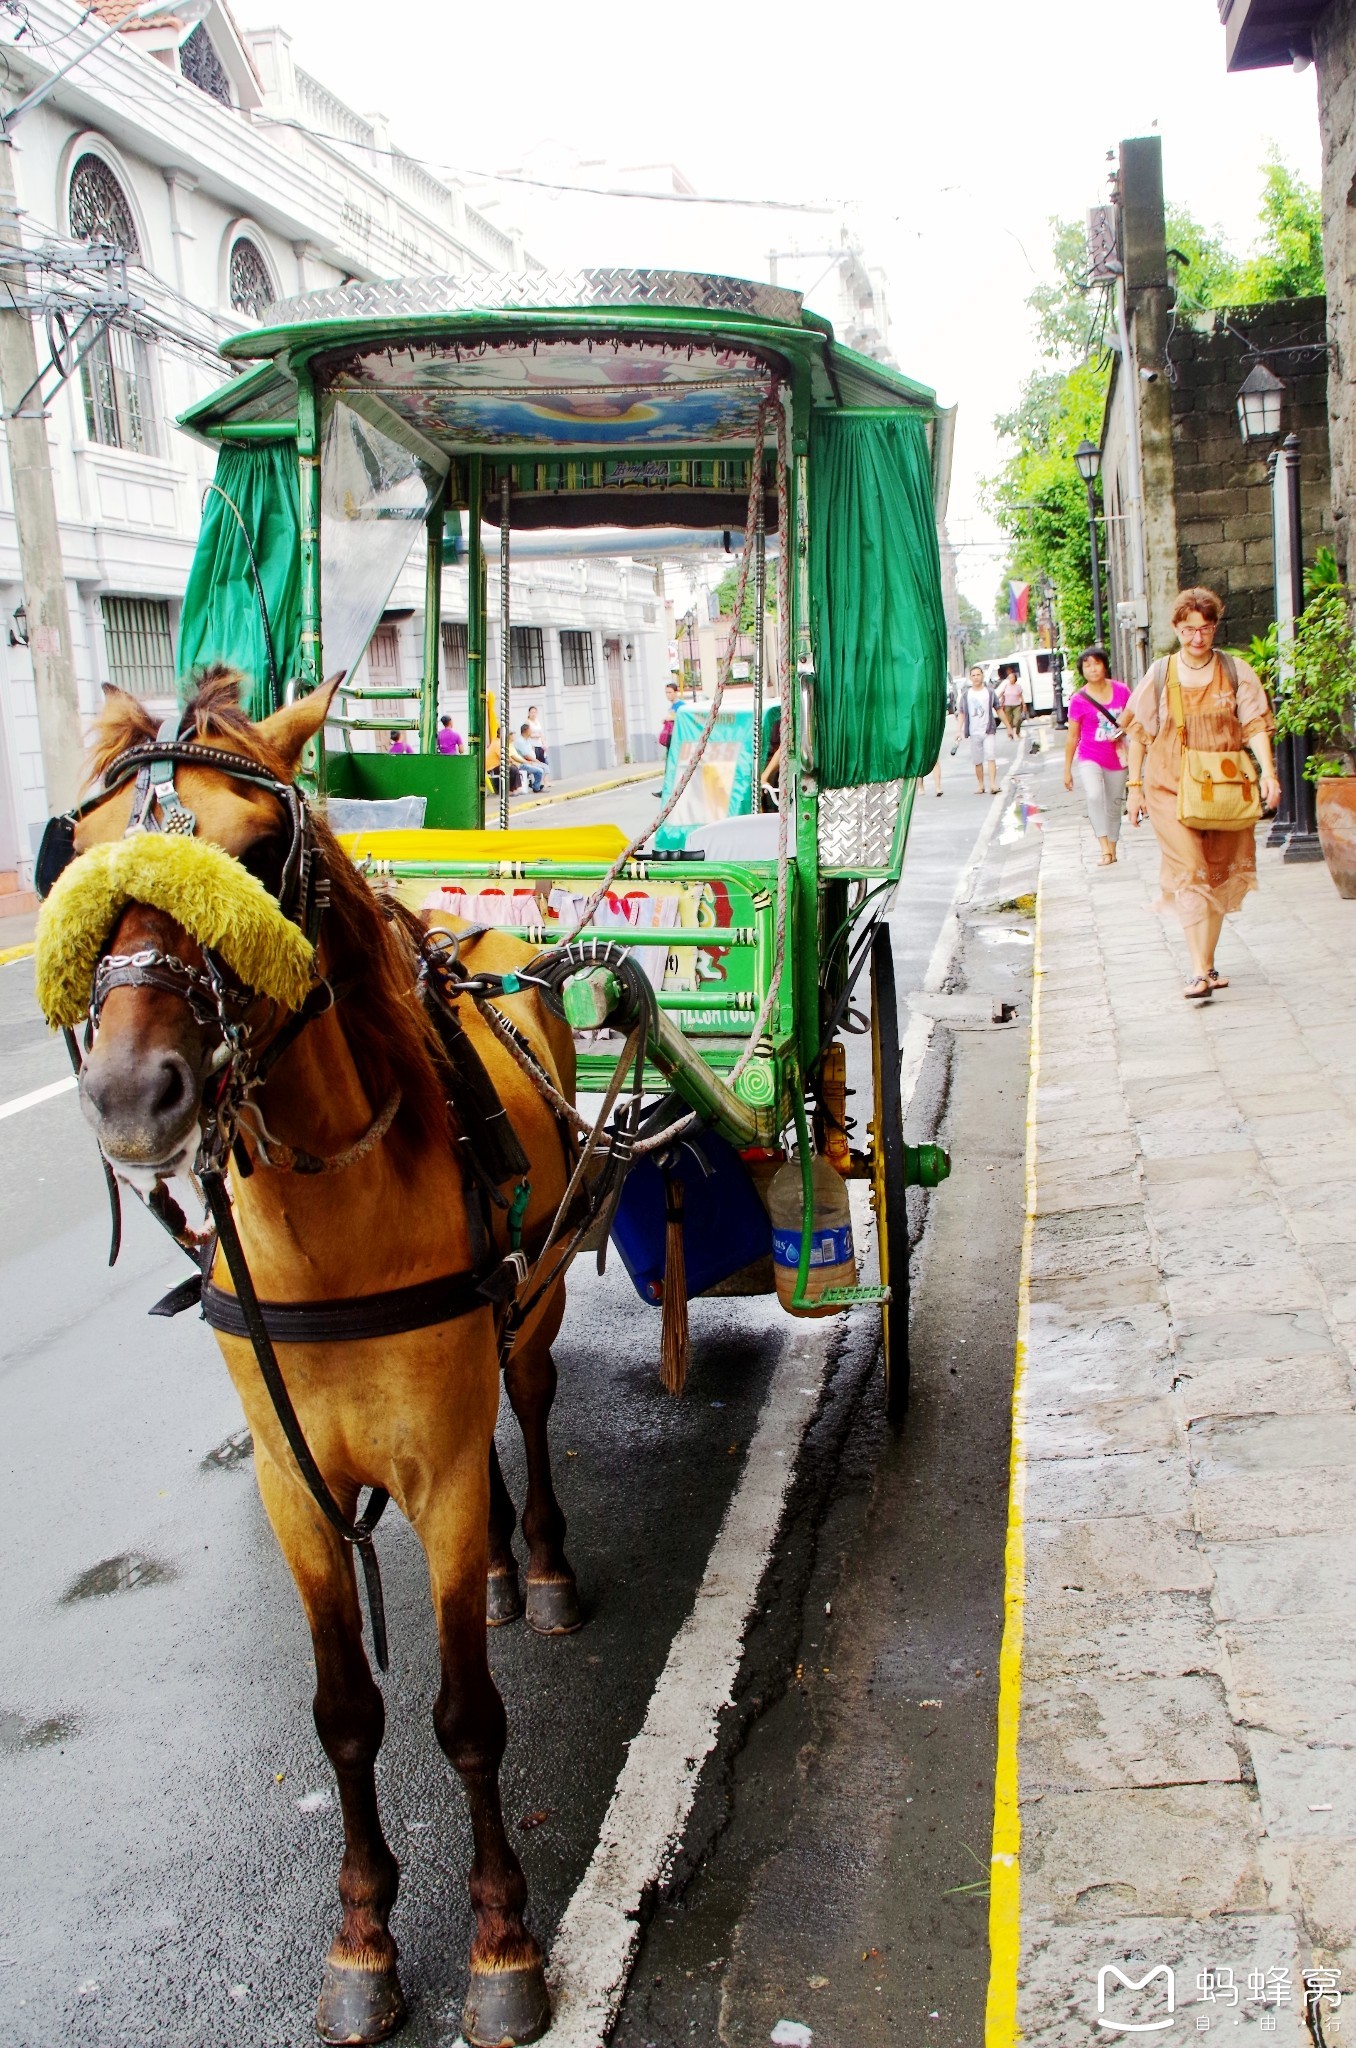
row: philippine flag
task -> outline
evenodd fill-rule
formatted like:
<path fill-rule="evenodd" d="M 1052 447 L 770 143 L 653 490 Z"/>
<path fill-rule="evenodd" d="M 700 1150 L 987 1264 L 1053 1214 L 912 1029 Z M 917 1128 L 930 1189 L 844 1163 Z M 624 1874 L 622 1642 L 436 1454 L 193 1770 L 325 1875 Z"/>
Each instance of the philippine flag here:
<path fill-rule="evenodd" d="M 1008 617 L 1011 622 L 1021 625 L 1028 623 L 1028 614 L 1030 587 L 1026 582 L 1009 581 L 1009 590 L 1010 596 Z"/>

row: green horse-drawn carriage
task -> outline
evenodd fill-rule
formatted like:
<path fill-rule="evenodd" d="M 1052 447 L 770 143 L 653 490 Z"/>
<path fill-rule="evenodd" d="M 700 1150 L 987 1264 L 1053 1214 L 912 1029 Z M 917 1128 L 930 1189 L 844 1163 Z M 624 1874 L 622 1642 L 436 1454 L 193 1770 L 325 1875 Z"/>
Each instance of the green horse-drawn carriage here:
<path fill-rule="evenodd" d="M 571 971 L 560 993 L 580 1040 L 580 1089 L 602 1093 L 618 1065 L 619 946 L 645 969 L 650 991 L 643 1087 L 683 1105 L 749 1163 L 767 1162 L 795 1134 L 804 1196 L 791 1307 L 883 1304 L 888 1405 L 897 1416 L 907 1399 L 907 1185 L 945 1172 L 942 1154 L 903 1144 L 897 1009 L 886 913 L 899 880 L 916 779 L 935 762 L 944 725 L 946 652 L 935 522 L 937 410 L 931 392 L 843 347 L 791 290 L 718 277 L 607 269 L 568 280 L 432 278 L 342 288 L 287 303 L 273 326 L 233 339 L 226 352 L 247 367 L 181 422 L 221 449 L 180 632 L 182 671 L 225 658 L 251 677 L 257 717 L 342 670 L 346 680 L 307 771 L 341 826 L 343 801 L 422 799 L 422 824 L 346 836 L 349 854 L 414 910 L 433 904 L 570 951 Z M 748 678 L 732 683 L 729 653 L 710 701 L 685 710 L 659 817 L 640 843 L 615 830 L 523 832 L 514 826 L 494 731 L 513 732 L 510 665 L 514 536 L 615 528 L 619 556 L 648 529 L 740 533 L 738 593 L 752 593 L 755 630 Z M 880 1284 L 814 1286 L 814 1156 L 872 1182 L 878 1224 Z M 427 548 L 420 692 L 359 677 L 359 663 L 412 551 Z M 467 568 L 465 754 L 438 753 L 444 567 Z M 842 1042 L 854 984 L 870 968 L 874 1100 L 865 1148 L 850 1145 Z M 732 720 L 744 732 L 745 772 L 712 776 Z M 498 529 L 498 631 L 491 643 L 486 557 Z M 417 751 L 377 752 L 371 735 L 405 726 Z M 726 792 L 716 832 L 697 798 L 705 783 Z M 777 746 L 775 811 L 760 796 L 771 748 Z"/>

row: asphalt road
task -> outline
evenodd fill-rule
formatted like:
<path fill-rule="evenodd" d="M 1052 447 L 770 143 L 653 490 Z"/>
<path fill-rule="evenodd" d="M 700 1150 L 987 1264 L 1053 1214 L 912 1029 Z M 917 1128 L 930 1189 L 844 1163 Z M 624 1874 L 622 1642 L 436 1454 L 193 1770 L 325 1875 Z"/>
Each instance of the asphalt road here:
<path fill-rule="evenodd" d="M 238 1407 L 209 1333 L 197 1320 L 148 1321 L 146 1306 L 182 1275 L 182 1261 L 141 1214 L 129 1213 L 122 1261 L 110 1274 L 102 1175 L 70 1091 L 5 1116 L 5 1106 L 64 1077 L 64 1053 L 33 1013 L 29 964 L 0 967 L 0 1363 L 6 1527 L 0 1715 L 0 2042 L 7 2048 L 306 2043 L 321 1961 L 334 1925 L 340 1830 L 326 1762 L 311 1727 L 309 1647 L 297 1602 L 256 1497 Z M 806 1433 L 786 1531 L 759 1604 L 788 1616 L 783 1641 L 794 1644 L 844 1455 L 868 1460 L 852 1427 L 873 1380 L 871 1316 L 795 1325 L 766 1300 L 694 1303 L 694 1361 L 684 1401 L 672 1402 L 657 1385 L 658 1312 L 642 1309 L 616 1261 L 604 1279 L 580 1278 L 557 1351 L 561 1383 L 552 1439 L 589 1625 L 572 1639 L 540 1640 L 519 1626 L 491 1637 L 492 1662 L 510 1712 L 504 1800 L 528 1875 L 533 1923 L 546 1944 L 581 1881 L 629 1749 L 696 1594 L 769 1396 L 801 1356 L 813 1395 L 794 1427 Z M 414 2048 L 455 2041 L 471 1931 L 465 1888 L 470 1843 L 460 1794 L 433 1740 L 434 1643 L 422 1556 L 394 1514 L 380 1541 L 392 1644 L 387 1733 L 378 1779 L 388 1834 L 404 1870 L 395 1921 Z M 901 991 L 917 985 L 986 807 L 974 799 L 968 764 L 949 763 L 945 799 L 922 793 L 895 927 Z M 720 1798 L 762 1704 L 745 1684 L 709 1775 Z M 644 785 L 570 810 L 631 825 L 653 804 Z M 704 1783 L 677 1873 L 703 1862 L 712 1830 Z M 921 1115 L 941 1114 L 946 1064 L 939 1050 L 920 1087 Z M 509 1482 L 521 1499 L 521 1458 L 511 1426 L 500 1437 Z M 686 2012 L 672 2033 L 622 2032 L 626 2041 L 704 2038 Z M 924 1348 L 919 1375 L 946 1368 Z"/>

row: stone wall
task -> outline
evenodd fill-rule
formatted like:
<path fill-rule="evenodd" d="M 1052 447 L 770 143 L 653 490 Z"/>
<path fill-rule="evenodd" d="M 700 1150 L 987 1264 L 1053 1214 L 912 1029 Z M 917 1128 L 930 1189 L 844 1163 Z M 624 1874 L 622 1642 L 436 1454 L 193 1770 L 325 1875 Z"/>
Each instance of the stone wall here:
<path fill-rule="evenodd" d="M 1356 0 L 1333 0 L 1313 28 L 1323 155 L 1322 197 L 1324 254 L 1328 304 L 1332 310 L 1330 334 L 1337 347 L 1328 388 L 1335 550 L 1349 575 L 1354 570 L 1350 533 L 1356 487 L 1356 313 L 1352 282 L 1356 281 L 1356 217 L 1353 187 L 1356 182 Z"/>
<path fill-rule="evenodd" d="M 1312 298 L 1237 308 L 1177 321 L 1166 347 L 1175 473 L 1178 583 L 1182 588 L 1199 583 L 1217 591 L 1227 604 L 1227 644 L 1245 648 L 1253 634 L 1263 633 L 1274 615 L 1272 532 L 1266 454 L 1244 446 L 1235 403 L 1254 350 L 1263 353 L 1325 341 L 1326 301 Z M 1305 561 L 1312 561 L 1318 546 L 1334 544 L 1328 432 L 1327 361 L 1318 345 L 1308 357 L 1271 356 L 1271 365 L 1288 385 L 1283 430 L 1298 433 L 1301 445 L 1301 505 Z"/>

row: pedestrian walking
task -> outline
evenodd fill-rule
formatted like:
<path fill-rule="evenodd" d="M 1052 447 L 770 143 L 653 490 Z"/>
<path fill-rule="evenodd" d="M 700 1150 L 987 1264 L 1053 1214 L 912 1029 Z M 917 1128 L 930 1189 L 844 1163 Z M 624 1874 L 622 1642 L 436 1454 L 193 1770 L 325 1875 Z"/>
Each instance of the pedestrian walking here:
<path fill-rule="evenodd" d="M 1275 726 L 1263 685 L 1247 661 L 1214 649 L 1224 605 L 1212 591 L 1197 587 L 1181 592 L 1171 615 L 1180 650 L 1154 663 L 1131 696 L 1121 719 L 1129 739 L 1128 814 L 1132 827 L 1148 814 L 1159 843 L 1161 862 L 1159 909 L 1171 910 L 1181 921 L 1195 971 L 1183 994 L 1189 999 L 1203 999 L 1229 984 L 1215 969 L 1215 953 L 1225 917 L 1237 911 L 1257 884 L 1254 833 L 1262 808 L 1274 809 L 1281 798 L 1269 737 Z M 1260 785 L 1245 754 L 1246 746 L 1260 770 Z M 1206 822 L 1213 813 L 1221 817 L 1219 827 Z"/>
<path fill-rule="evenodd" d="M 957 744 L 962 737 L 968 739 L 979 794 L 996 794 L 998 790 L 996 767 L 996 734 L 998 719 L 995 693 L 985 680 L 982 667 L 976 663 L 970 670 L 967 684 L 960 694 L 957 715 Z"/>
<path fill-rule="evenodd" d="M 452 718 L 448 715 L 443 715 L 440 721 L 440 728 L 436 737 L 437 752 L 442 755 L 461 755 L 464 751 L 464 741 L 459 732 L 454 728 Z"/>
<path fill-rule="evenodd" d="M 1100 866 L 1115 864 L 1126 789 L 1125 739 L 1118 720 L 1132 693 L 1123 682 L 1110 676 L 1108 652 L 1100 647 L 1090 647 L 1080 658 L 1081 685 L 1069 703 L 1064 768 L 1064 787 L 1073 790 L 1075 769 L 1086 800 L 1090 825 L 1101 846 Z"/>
<path fill-rule="evenodd" d="M 665 715 L 658 733 L 658 744 L 665 752 L 670 748 L 673 736 L 676 710 L 680 699 L 680 693 L 678 683 L 670 682 L 665 685 L 666 704 Z"/>
<path fill-rule="evenodd" d="M 997 699 L 999 712 L 1006 730 L 1015 743 L 1019 738 L 1024 715 L 1025 705 L 1019 666 L 1015 663 L 1000 664 L 997 674 Z"/>
<path fill-rule="evenodd" d="M 394 729 L 389 736 L 388 753 L 395 755 L 410 755 L 413 750 L 403 731 Z"/>

